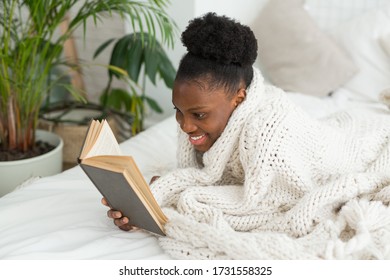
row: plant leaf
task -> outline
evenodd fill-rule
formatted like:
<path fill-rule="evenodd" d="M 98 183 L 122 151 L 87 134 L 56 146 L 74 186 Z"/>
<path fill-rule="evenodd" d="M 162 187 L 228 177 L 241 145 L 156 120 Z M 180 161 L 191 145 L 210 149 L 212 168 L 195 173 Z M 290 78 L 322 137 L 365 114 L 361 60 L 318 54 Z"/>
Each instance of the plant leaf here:
<path fill-rule="evenodd" d="M 160 62 L 160 60 L 159 49 L 157 45 L 151 46 L 149 45 L 145 47 L 145 70 L 146 74 L 155 86 L 156 84 L 156 75 L 158 70 L 158 66 Z"/>
<path fill-rule="evenodd" d="M 94 59 L 109 45 L 115 40 L 117 39 L 114 38 L 112 38 L 106 41 L 98 47 L 93 56 Z"/>
<path fill-rule="evenodd" d="M 153 110 L 158 113 L 163 113 L 163 110 L 162 109 L 155 100 L 149 97 L 145 96 L 144 95 L 144 99 L 148 102 L 147 103 L 150 107 Z"/>
<path fill-rule="evenodd" d="M 131 39 L 130 41 L 129 39 L 127 56 L 125 60 L 125 65 L 124 69 L 126 69 L 130 78 L 137 83 L 139 78 L 144 57 L 143 42 L 141 38 L 136 34 L 131 34 Z"/>
<path fill-rule="evenodd" d="M 122 76 L 128 77 L 128 75 L 127 71 L 123 69 L 113 65 L 108 65 L 107 68 L 112 72 L 114 72 L 119 75 Z"/>
<path fill-rule="evenodd" d="M 120 68 L 125 69 L 126 67 L 125 61 L 123 55 L 124 54 L 126 53 L 129 36 L 125 36 L 116 42 L 112 51 L 109 64 Z M 116 73 L 109 70 L 109 74 L 112 75 L 117 76 L 115 77 L 120 78 L 120 76 Z"/>
<path fill-rule="evenodd" d="M 168 58 L 165 53 L 161 53 L 160 56 L 159 72 L 167 87 L 171 89 L 173 88 L 174 81 L 176 76 L 176 70 L 169 59 Z"/>
<path fill-rule="evenodd" d="M 110 108 L 114 108 L 118 110 L 123 110 L 129 111 L 132 102 L 131 97 L 126 90 L 119 88 L 114 88 L 107 94 L 106 98 L 106 106 Z M 104 100 L 104 96 L 103 94 L 100 98 L 100 103 L 103 104 Z"/>

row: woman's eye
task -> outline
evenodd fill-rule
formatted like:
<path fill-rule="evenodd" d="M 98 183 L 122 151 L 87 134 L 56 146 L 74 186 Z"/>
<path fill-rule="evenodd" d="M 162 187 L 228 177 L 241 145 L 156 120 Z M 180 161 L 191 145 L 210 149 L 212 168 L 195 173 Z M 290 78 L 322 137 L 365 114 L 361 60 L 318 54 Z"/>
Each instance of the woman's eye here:
<path fill-rule="evenodd" d="M 202 119 L 207 115 L 204 113 L 194 113 L 194 116 L 198 119 Z"/>

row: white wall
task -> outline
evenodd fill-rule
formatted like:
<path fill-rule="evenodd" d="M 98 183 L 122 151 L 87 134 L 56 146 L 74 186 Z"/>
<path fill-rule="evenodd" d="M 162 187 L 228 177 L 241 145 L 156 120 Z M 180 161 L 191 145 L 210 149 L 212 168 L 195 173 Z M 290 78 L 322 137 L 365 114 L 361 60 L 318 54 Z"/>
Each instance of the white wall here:
<path fill-rule="evenodd" d="M 83 30 L 83 26 L 80 27 L 74 34 L 75 43 L 77 48 L 77 53 L 79 60 L 85 63 L 83 71 L 83 78 L 87 95 L 91 101 L 97 102 L 103 90 L 106 86 L 108 82 L 108 73 L 107 69 L 104 65 L 108 65 L 113 43 L 95 59 L 93 59 L 93 55 L 99 46 L 107 40 L 113 38 L 120 38 L 125 32 L 125 28 L 123 24 L 123 20 L 119 17 L 102 17 L 102 20 L 97 22 L 96 26 L 92 18 L 87 21 L 87 32 L 84 39 Z M 113 86 L 124 87 L 125 85 L 119 81 L 115 81 Z"/>
<path fill-rule="evenodd" d="M 243 24 L 250 26 L 254 21 L 262 7 L 267 1 L 265 0 L 215 0 L 211 1 L 207 0 L 196 0 L 195 7 L 195 12 L 194 16 L 199 16 L 211 11 L 221 15 L 225 15 L 229 17 L 233 18 L 239 21 Z"/>
<path fill-rule="evenodd" d="M 214 12 L 220 15 L 225 15 L 234 19 L 246 25 L 252 26 L 262 7 L 268 0 L 192 0 L 171 0 L 171 4 L 167 11 L 177 24 L 179 28 L 179 33 L 183 31 L 191 19 L 202 15 L 208 12 Z M 171 102 L 171 91 L 165 87 L 162 81 L 156 87 L 151 84 L 147 84 L 147 93 L 153 98 L 163 107 L 164 113 L 162 114 L 158 114 L 151 112 L 148 115 L 145 122 L 146 127 L 151 125 L 173 114 L 173 106 Z M 167 50 L 168 53 L 176 68 L 181 58 L 186 51 L 180 41 L 180 33 L 178 34 L 174 50 Z"/>

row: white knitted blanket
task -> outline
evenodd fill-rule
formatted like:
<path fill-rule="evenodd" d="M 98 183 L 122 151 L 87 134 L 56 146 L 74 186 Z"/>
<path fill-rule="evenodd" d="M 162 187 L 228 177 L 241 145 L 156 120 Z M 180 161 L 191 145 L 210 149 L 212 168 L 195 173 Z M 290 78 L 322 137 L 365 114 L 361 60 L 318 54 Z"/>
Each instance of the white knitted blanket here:
<path fill-rule="evenodd" d="M 387 110 L 371 109 L 342 112 L 320 120 L 309 117 L 286 97 L 284 92 L 274 87 L 264 85 L 260 72 L 255 68 L 255 74 L 245 100 L 233 113 L 223 133 L 210 150 L 203 155 L 203 163 L 199 163 L 195 151 L 184 134 L 179 132 L 178 160 L 179 168 L 163 176 L 152 184 L 152 190 L 169 219 L 166 226 L 167 236 L 158 239 L 163 249 L 174 258 L 181 259 L 390 259 L 390 114 Z"/>

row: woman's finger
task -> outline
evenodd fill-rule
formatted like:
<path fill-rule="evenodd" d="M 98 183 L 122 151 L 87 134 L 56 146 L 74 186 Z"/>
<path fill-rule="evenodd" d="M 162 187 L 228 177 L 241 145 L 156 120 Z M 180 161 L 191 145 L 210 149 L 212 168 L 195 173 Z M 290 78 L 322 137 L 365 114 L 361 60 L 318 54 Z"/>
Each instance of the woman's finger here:
<path fill-rule="evenodd" d="M 105 198 L 104 197 L 101 199 L 101 203 L 106 206 L 109 207 L 109 205 Z"/>
<path fill-rule="evenodd" d="M 122 213 L 119 211 L 114 210 L 110 209 L 112 210 L 107 211 L 107 215 L 109 218 L 118 219 L 122 217 Z"/>
<path fill-rule="evenodd" d="M 119 227 L 120 229 L 125 231 L 129 231 L 135 228 L 129 224 L 125 224 L 125 225 Z"/>

